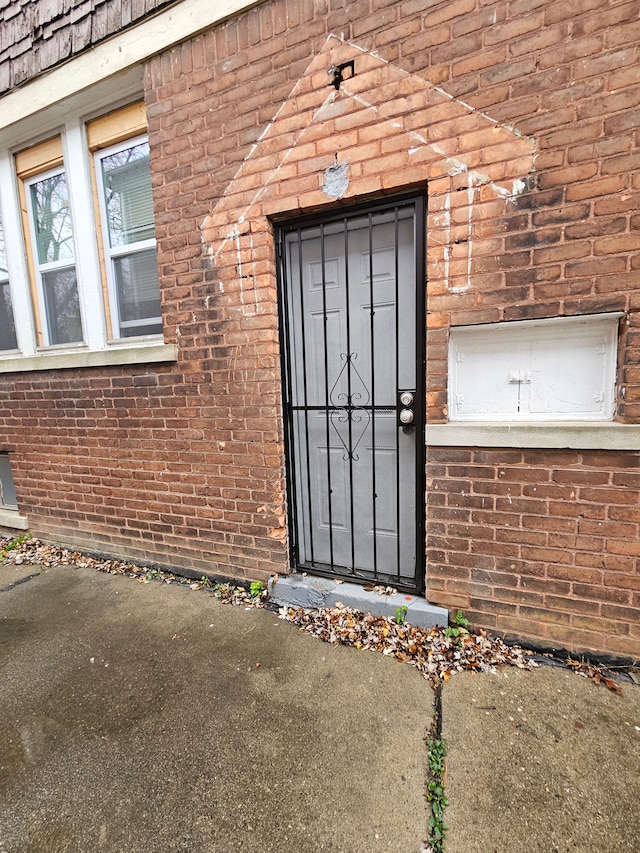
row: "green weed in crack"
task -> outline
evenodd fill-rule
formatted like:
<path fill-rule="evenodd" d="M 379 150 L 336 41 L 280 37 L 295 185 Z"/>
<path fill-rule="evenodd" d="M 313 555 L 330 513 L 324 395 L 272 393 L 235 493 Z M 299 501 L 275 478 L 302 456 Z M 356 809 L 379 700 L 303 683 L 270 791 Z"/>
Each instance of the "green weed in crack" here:
<path fill-rule="evenodd" d="M 148 568 L 145 573 L 144 577 L 149 581 L 156 580 L 162 580 L 162 574 L 159 570 L 152 568 Z"/>
<path fill-rule="evenodd" d="M 454 619 L 453 620 L 453 625 L 446 627 L 444 631 L 445 635 L 450 638 L 457 638 L 465 634 L 469 634 L 468 630 L 469 622 L 463 615 L 461 610 L 458 610 Z"/>
<path fill-rule="evenodd" d="M 27 533 L 19 536 L 9 542 L 4 546 L 0 552 L 0 562 L 4 560 L 7 554 L 9 553 L 31 539 L 31 534 Z"/>
<path fill-rule="evenodd" d="M 444 788 L 444 783 L 446 748 L 444 738 L 428 738 L 427 745 L 429 750 L 428 763 L 430 774 L 430 780 L 427 787 L 427 799 L 430 805 L 431 812 L 428 823 L 429 835 L 429 844 L 433 853 L 443 853 L 447 831 L 447 827 L 444 822 L 444 811 L 448 803 Z"/>

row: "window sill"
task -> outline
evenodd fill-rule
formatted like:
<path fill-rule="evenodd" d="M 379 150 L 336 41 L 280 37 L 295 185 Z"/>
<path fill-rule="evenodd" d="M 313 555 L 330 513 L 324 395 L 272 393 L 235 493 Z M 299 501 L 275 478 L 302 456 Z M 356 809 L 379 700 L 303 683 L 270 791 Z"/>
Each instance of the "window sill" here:
<path fill-rule="evenodd" d="M 156 342 L 123 346 L 124 345 L 114 345 L 104 350 L 44 351 L 32 356 L 0 356 L 0 373 L 13 373 L 71 368 L 97 367 L 177 361 L 177 345 Z"/>
<path fill-rule="evenodd" d="M 11 510 L 4 508 L 0 510 L 0 527 L 22 530 L 28 530 L 28 521 L 26 517 L 19 514 L 18 510 Z"/>
<path fill-rule="evenodd" d="M 426 446 L 540 448 L 594 450 L 616 450 L 635 451 L 640 450 L 640 425 L 614 423 L 556 422 L 524 423 L 450 422 L 451 423 L 426 425 Z"/>

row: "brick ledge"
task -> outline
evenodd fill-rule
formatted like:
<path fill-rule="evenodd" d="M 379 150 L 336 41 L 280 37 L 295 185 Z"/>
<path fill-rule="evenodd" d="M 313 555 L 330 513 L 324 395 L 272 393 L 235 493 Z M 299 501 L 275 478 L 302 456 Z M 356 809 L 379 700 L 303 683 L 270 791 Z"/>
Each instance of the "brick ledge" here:
<path fill-rule="evenodd" d="M 0 527 L 22 530 L 28 530 L 28 519 L 15 510 L 4 509 L 0 509 Z"/>
<path fill-rule="evenodd" d="M 44 352 L 31 356 L 18 356 L 0 359 L 0 374 L 70 368 L 97 367 L 177 361 L 177 346 L 160 343 L 143 345 L 113 347 L 103 350 L 86 350 L 70 352 Z"/>
<path fill-rule="evenodd" d="M 497 447 L 635 451 L 640 450 L 640 424 L 564 422 L 560 423 L 541 422 L 533 424 L 511 423 L 491 424 L 484 421 L 426 425 L 426 446 L 476 447 Z"/>

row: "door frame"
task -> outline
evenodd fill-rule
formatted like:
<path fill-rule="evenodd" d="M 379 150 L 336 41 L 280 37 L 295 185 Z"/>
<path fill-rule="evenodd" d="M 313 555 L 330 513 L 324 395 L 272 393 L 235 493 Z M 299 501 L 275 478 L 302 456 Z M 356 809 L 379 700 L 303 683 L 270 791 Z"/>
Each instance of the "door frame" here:
<path fill-rule="evenodd" d="M 282 401 L 285 449 L 286 501 L 288 510 L 289 558 L 291 567 L 316 575 L 363 584 L 380 583 L 392 586 L 400 590 L 422 595 L 425 591 L 426 553 L 425 533 L 426 521 L 426 456 L 425 449 L 426 411 L 426 224 L 427 196 L 426 189 L 409 192 L 314 213 L 273 221 L 276 253 L 278 308 Z M 415 581 L 410 584 L 399 577 L 399 565 L 396 579 L 386 574 L 379 579 L 369 573 L 365 576 L 350 572 L 332 571 L 299 563 L 298 527 L 295 480 L 292 430 L 290 412 L 291 390 L 287 296 L 288 283 L 284 247 L 286 235 L 297 230 L 380 212 L 409 203 L 415 204 L 414 225 L 416 367 L 415 430 L 415 538 Z"/>

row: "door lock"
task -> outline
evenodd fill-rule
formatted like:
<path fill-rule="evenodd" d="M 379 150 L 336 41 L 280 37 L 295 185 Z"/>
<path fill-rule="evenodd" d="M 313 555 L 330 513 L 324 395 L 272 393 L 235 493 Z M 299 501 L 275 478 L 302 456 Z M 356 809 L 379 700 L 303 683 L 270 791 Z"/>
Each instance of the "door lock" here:
<path fill-rule="evenodd" d="M 414 427 L 415 414 L 414 409 L 415 391 L 404 390 L 398 392 L 398 416 L 399 426 L 406 432 L 411 431 Z"/>

